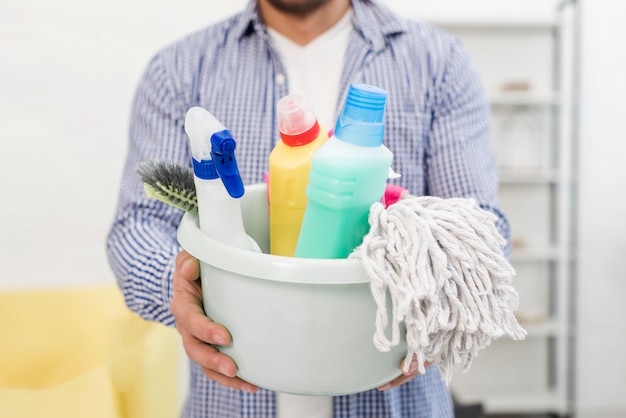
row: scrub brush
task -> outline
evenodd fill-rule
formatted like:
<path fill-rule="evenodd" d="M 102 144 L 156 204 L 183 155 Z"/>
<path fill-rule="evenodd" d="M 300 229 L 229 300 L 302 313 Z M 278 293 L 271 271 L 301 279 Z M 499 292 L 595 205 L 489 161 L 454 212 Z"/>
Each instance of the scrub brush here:
<path fill-rule="evenodd" d="M 151 160 L 140 163 L 137 168 L 137 173 L 141 178 L 143 182 L 145 192 L 148 197 L 156 199 L 173 206 L 186 212 L 197 213 L 198 206 L 193 171 L 190 167 L 182 166 L 170 161 L 159 161 Z"/>

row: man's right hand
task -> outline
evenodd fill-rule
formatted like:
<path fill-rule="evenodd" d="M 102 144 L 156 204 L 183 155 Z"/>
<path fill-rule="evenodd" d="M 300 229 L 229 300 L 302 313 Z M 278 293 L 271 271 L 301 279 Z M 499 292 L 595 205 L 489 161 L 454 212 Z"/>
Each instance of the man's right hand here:
<path fill-rule="evenodd" d="M 203 309 L 201 284 L 199 277 L 199 261 L 185 251 L 181 251 L 176 258 L 176 265 L 173 277 L 173 296 L 171 304 L 171 310 L 176 320 L 176 327 L 182 338 L 182 342 L 188 357 L 193 361 L 199 364 L 207 377 L 225 386 L 250 392 L 256 392 L 259 388 L 237 377 L 236 376 L 237 368 L 233 360 L 226 355 L 219 352 L 214 346 L 228 346 L 231 342 L 231 337 L 228 331 L 223 326 L 212 321 L 206 316 Z"/>

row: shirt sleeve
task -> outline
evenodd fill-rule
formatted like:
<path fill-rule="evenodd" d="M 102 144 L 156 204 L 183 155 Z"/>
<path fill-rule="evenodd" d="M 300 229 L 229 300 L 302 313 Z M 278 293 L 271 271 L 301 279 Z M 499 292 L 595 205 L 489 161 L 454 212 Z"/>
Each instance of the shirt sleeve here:
<path fill-rule="evenodd" d="M 107 238 L 106 248 L 110 264 L 128 307 L 145 319 L 173 325 L 174 319 L 170 309 L 172 293 L 171 277 L 174 269 L 175 256 L 181 250 L 176 238 L 176 230 L 183 212 L 169 205 L 145 196 L 142 182 L 136 171 L 139 163 L 149 160 L 172 161 L 179 164 L 189 165 L 190 154 L 184 131 L 185 106 L 178 97 L 161 57 L 157 56 L 150 63 L 138 85 L 131 113 L 128 153 L 123 172 L 116 214 Z"/>
<path fill-rule="evenodd" d="M 446 198 L 453 197 L 470 197 L 476 199 L 480 207 L 495 214 L 497 218 L 496 227 L 506 242 L 503 250 L 506 256 L 510 257 L 510 230 L 508 221 L 500 209 L 498 194 L 498 175 L 490 138 L 490 107 L 481 80 L 468 53 L 459 40 L 450 43 L 450 48 L 441 70 L 435 73 L 433 95 L 433 120 L 426 146 L 427 186 L 429 194 Z"/>

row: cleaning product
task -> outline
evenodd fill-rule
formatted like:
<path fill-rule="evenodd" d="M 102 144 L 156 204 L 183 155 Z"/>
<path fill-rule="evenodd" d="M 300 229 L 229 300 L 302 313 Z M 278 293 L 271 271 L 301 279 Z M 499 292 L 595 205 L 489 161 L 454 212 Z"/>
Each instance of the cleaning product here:
<path fill-rule="evenodd" d="M 194 178 L 197 198 L 199 223 L 201 231 L 212 238 L 224 243 L 244 249 L 261 251 L 255 241 L 247 235 L 244 229 L 239 198 L 244 195 L 244 186 L 239 173 L 234 153 L 236 143 L 231 134 L 219 120 L 206 110 L 200 107 L 193 107 L 187 111 L 185 122 L 185 130 L 190 139 L 192 149 Z"/>
<path fill-rule="evenodd" d="M 326 131 L 321 128 L 312 109 L 306 100 L 300 95 L 293 94 L 284 97 L 278 101 L 277 106 L 278 124 L 281 138 L 269 155 L 269 187 L 270 253 L 276 255 L 293 256 L 294 254 L 307 201 L 306 191 L 312 156 L 328 138 Z"/>
<path fill-rule="evenodd" d="M 269 176 L 268 181 L 270 236 L 270 253 L 274 255 L 288 256 L 293 257 L 307 201 L 306 191 L 312 156 L 328 138 L 326 131 L 321 128 L 312 109 L 303 96 L 293 94 L 281 98 L 277 104 L 277 111 L 280 139 L 269 156 Z M 277 418 L 300 417 L 323 418 L 332 416 L 332 397 L 322 396 L 302 396 L 285 393 L 276 393 Z"/>
<path fill-rule="evenodd" d="M 361 242 L 368 229 L 368 217 L 370 206 L 374 203 L 380 201 L 384 193 L 393 155 L 383 143 L 384 126 L 383 119 L 387 95 L 386 91 L 377 87 L 365 84 L 351 84 L 349 89 L 343 111 L 338 120 L 333 135 L 313 156 L 306 193 L 308 200 L 294 256 L 308 258 L 346 258 Z"/>

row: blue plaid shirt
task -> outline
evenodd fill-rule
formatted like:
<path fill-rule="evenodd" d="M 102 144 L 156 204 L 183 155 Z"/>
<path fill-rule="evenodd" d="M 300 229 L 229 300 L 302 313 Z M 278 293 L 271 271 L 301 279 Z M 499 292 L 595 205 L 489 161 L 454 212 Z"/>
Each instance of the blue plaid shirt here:
<path fill-rule="evenodd" d="M 261 182 L 268 169 L 268 156 L 279 137 L 275 107 L 277 101 L 289 93 L 284 69 L 252 1 L 242 13 L 191 35 L 160 51 L 150 62 L 138 86 L 132 112 L 129 149 L 122 182 L 117 214 L 108 237 L 107 248 L 110 262 L 129 307 L 146 319 L 173 325 L 175 320 L 169 309 L 172 293 L 171 279 L 175 256 L 180 250 L 175 236 L 181 216 L 180 211 L 145 196 L 136 168 L 140 162 L 152 159 L 190 164 L 191 154 L 183 126 L 186 111 L 193 106 L 205 107 L 229 128 L 238 142 L 237 157 L 245 184 Z M 385 144 L 394 154 L 393 168 L 403 176 L 395 182 L 417 195 L 429 194 L 444 197 L 474 197 L 483 208 L 498 214 L 498 229 L 507 240 L 509 233 L 507 221 L 498 209 L 496 170 L 490 147 L 489 107 L 480 80 L 466 51 L 454 37 L 430 26 L 401 19 L 384 7 L 369 0 L 353 0 L 353 28 L 341 80 L 342 92 L 338 98 L 335 113 L 339 112 L 349 83 L 368 83 L 389 91 L 385 116 Z M 339 418 L 454 417 L 450 395 L 436 367 L 429 367 L 426 373 L 397 388 L 380 392 L 376 390 L 334 398 L 334 417 Z M 252 394 L 229 389 L 210 380 L 192 362 L 190 392 L 183 413 L 184 417 L 247 417 L 262 418 L 275 416 L 274 393 L 264 390 Z"/>

